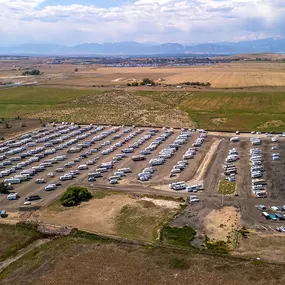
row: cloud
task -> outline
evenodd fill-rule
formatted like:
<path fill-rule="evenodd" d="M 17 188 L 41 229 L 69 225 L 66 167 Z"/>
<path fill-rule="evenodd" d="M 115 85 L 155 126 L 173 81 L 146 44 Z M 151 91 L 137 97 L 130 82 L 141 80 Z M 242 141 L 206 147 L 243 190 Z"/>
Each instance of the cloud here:
<path fill-rule="evenodd" d="M 285 35 L 285 20 L 283 16 L 285 9 L 284 0 L 146 0 L 128 1 L 118 7 L 103 8 L 93 5 L 72 4 L 68 5 L 45 5 L 46 0 L 0 0 L 0 44 L 4 45 L 31 42 L 51 42 L 65 44 L 75 44 L 85 42 L 96 42 L 127 41 L 174 42 L 187 43 L 227 41 L 248 38 L 260 38 L 261 35 L 265 37 Z"/>

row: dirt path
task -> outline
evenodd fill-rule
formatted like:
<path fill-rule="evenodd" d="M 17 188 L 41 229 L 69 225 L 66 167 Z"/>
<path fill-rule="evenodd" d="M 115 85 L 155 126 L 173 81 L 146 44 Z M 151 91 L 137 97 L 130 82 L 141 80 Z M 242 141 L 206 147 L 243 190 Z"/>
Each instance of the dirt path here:
<path fill-rule="evenodd" d="M 38 240 L 24 248 L 18 251 L 18 254 L 7 259 L 0 263 L 0 273 L 11 264 L 19 259 L 34 249 L 50 241 L 49 239 L 41 239 L 39 240 Z"/>
<path fill-rule="evenodd" d="M 222 139 L 218 139 L 214 141 L 209 150 L 204 158 L 197 171 L 194 177 L 189 181 L 187 181 L 187 183 L 192 184 L 198 183 L 202 181 L 203 183 L 203 180 L 207 171 L 208 166 L 210 163 L 220 144 L 221 140 Z"/>

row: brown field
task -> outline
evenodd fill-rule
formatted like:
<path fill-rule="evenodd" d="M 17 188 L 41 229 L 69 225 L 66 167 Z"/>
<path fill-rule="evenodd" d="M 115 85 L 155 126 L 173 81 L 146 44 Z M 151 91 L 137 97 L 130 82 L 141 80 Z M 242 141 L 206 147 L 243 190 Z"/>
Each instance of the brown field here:
<path fill-rule="evenodd" d="M 251 256 L 255 258 L 261 258 L 265 260 L 269 260 L 271 262 L 285 263 L 284 250 L 285 242 L 284 235 L 276 233 L 252 233 L 246 238 L 240 238 L 239 242 L 239 246 L 236 252 L 234 252 L 234 255 L 239 256 Z"/>
<path fill-rule="evenodd" d="M 11 139 L 15 137 L 19 136 L 29 131 L 31 131 L 40 127 L 41 127 L 41 121 L 38 119 L 13 119 L 7 120 L 8 119 L 5 120 L 0 122 L 0 138 Z M 8 125 L 5 124 L 8 123 Z"/>
<path fill-rule="evenodd" d="M 210 82 L 214 88 L 229 88 L 252 87 L 264 86 L 265 87 L 281 87 L 285 86 L 285 67 L 283 63 L 273 62 L 243 62 L 218 64 L 214 66 L 173 67 L 149 68 L 151 67 L 117 68 L 107 68 L 97 65 L 89 66 L 66 64 L 58 65 L 38 64 L 34 64 L 33 67 L 38 68 L 45 74 L 34 77 L 25 77 L 21 76 L 22 70 L 12 70 L 11 65 L 3 64 L 0 70 L 0 80 L 10 80 L 23 83 L 36 82 L 43 85 L 62 86 L 87 87 L 98 86 L 111 86 L 124 85 L 135 81 L 139 81 L 145 77 L 151 78 L 157 82 L 164 84 L 177 84 L 188 81 Z M 77 72 L 73 72 L 76 67 L 80 70 Z"/>
<path fill-rule="evenodd" d="M 189 252 L 174 251 L 170 249 L 166 250 L 157 248 L 145 248 L 140 246 L 117 244 L 103 244 L 84 239 L 61 238 L 44 245 L 32 251 L 3 271 L 0 276 L 0 282 L 4 285 L 14 285 L 23 284 L 28 285 L 47 284 L 68 285 L 79 284 L 107 284 L 154 285 L 158 284 L 167 285 L 189 284 L 198 285 L 206 284 L 217 285 L 237 285 L 252 284 L 259 285 L 284 284 L 285 280 L 283 265 L 276 265 L 259 262 L 222 257 L 197 254 Z"/>

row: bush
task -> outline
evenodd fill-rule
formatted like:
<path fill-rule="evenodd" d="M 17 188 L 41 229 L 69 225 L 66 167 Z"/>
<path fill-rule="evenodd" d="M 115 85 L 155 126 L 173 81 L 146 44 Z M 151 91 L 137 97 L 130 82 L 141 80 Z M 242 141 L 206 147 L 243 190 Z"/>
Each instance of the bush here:
<path fill-rule="evenodd" d="M 163 239 L 166 239 L 167 243 L 170 244 L 178 246 L 191 246 L 190 243 L 195 237 L 196 233 L 196 232 L 192 227 L 186 226 L 185 226 L 181 228 L 166 226 L 163 229 L 163 234 L 162 232 Z"/>
<path fill-rule="evenodd" d="M 9 191 L 7 186 L 4 182 L 0 182 L 0 194 L 9 194 Z"/>
<path fill-rule="evenodd" d="M 64 206 L 69 207 L 74 206 L 78 204 L 83 201 L 87 201 L 92 198 L 92 194 L 89 192 L 87 188 L 76 186 L 72 187 L 69 187 L 65 193 L 63 195 L 60 200 L 61 204 Z"/>
<path fill-rule="evenodd" d="M 186 260 L 181 258 L 174 257 L 172 258 L 171 258 L 170 262 L 170 266 L 175 269 L 188 269 L 189 267 L 189 265 L 188 265 Z"/>

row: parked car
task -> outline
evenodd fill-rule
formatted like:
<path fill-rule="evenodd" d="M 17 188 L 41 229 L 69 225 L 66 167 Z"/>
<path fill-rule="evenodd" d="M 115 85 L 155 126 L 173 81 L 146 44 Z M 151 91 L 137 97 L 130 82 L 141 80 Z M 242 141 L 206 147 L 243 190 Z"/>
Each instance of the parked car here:
<path fill-rule="evenodd" d="M 27 201 L 32 201 L 41 199 L 39 195 L 32 195 L 27 197 L 24 199 Z"/>

